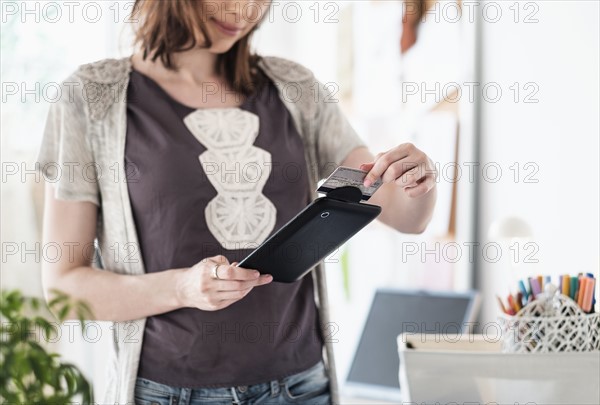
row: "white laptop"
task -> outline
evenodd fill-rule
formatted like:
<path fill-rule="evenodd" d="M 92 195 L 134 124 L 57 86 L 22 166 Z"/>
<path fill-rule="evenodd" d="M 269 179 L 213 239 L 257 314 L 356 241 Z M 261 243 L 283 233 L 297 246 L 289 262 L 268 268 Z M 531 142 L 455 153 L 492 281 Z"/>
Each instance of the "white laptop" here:
<path fill-rule="evenodd" d="M 468 333 L 475 318 L 478 305 L 478 298 L 475 292 L 462 293 L 415 291 L 388 289 L 378 289 L 375 294 L 342 391 L 343 397 L 352 397 L 393 401 L 401 401 L 401 388 L 399 382 L 399 360 L 397 338 L 401 333 L 422 334 L 439 333 L 441 337 L 448 336 L 453 337 L 460 333 Z"/>

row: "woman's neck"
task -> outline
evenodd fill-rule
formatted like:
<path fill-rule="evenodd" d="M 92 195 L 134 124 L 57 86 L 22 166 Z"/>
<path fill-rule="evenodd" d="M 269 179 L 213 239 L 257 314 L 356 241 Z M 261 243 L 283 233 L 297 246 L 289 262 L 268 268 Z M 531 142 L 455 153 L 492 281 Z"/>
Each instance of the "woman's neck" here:
<path fill-rule="evenodd" d="M 144 60 L 141 52 L 134 54 L 131 59 L 133 69 L 155 81 L 172 98 L 182 104 L 194 108 L 210 108 L 237 107 L 242 104 L 244 97 L 232 91 L 230 87 L 216 70 L 217 55 L 209 52 L 204 49 L 196 49 L 172 55 L 172 59 L 178 68 L 177 72 L 167 69 L 160 60 L 152 61 L 148 58 Z"/>
<path fill-rule="evenodd" d="M 149 58 L 143 59 L 143 52 L 138 52 L 132 57 L 132 61 L 134 69 L 153 77 L 161 77 L 163 81 L 185 83 L 194 86 L 198 86 L 210 81 L 215 81 L 217 77 L 216 67 L 217 55 L 205 49 L 198 48 L 172 54 L 171 59 L 178 70 L 167 69 L 159 59 L 153 61 Z"/>

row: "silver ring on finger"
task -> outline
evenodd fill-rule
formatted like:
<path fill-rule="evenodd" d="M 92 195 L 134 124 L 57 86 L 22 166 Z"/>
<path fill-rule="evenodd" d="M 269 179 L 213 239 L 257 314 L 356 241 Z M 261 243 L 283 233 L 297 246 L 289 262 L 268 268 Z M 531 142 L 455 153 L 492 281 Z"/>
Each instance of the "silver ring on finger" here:
<path fill-rule="evenodd" d="M 218 275 L 218 270 L 219 266 L 223 263 L 217 263 L 216 265 L 212 267 L 212 272 L 211 270 L 212 278 L 217 280 L 221 280 L 221 279 Z"/>

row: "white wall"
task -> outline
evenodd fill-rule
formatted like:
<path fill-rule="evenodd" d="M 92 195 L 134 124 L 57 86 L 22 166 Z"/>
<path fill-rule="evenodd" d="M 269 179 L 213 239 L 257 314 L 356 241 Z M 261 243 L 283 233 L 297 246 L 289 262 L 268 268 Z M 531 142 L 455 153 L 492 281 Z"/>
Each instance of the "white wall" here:
<path fill-rule="evenodd" d="M 3 2 L 2 48 L 2 87 L 15 84 L 17 92 L 3 93 L 1 123 L 1 136 L 3 170 L 1 204 L 1 238 L 2 242 L 1 285 L 3 289 L 19 288 L 25 295 L 42 296 L 40 264 L 44 256 L 53 258 L 54 252 L 41 245 L 41 208 L 43 192 L 43 177 L 33 175 L 34 162 L 37 155 L 48 110 L 54 97 L 43 92 L 36 94 L 30 92 L 38 86 L 41 90 L 53 83 L 60 83 L 81 64 L 108 57 L 124 56 L 130 53 L 129 26 L 124 22 L 129 8 L 125 2 L 89 2 L 88 14 L 82 13 L 87 3 L 73 2 L 70 15 L 68 6 L 56 7 L 57 2 Z M 89 325 L 84 338 L 72 321 L 61 326 L 61 338 L 50 348 L 60 353 L 64 361 L 75 363 L 94 384 L 96 395 L 101 397 L 105 387 L 106 353 L 111 343 L 109 324 L 95 321 Z M 101 7 L 100 15 L 95 14 L 95 6 Z"/>
<path fill-rule="evenodd" d="M 531 7 L 526 11 L 521 3 L 519 22 L 514 22 L 513 2 L 496 2 L 502 5 L 502 17 L 498 23 L 482 22 L 482 83 L 497 82 L 503 90 L 503 97 L 496 103 L 482 101 L 481 164 L 496 162 L 504 171 L 498 183 L 482 181 L 479 232 L 485 244 L 490 224 L 495 220 L 512 215 L 519 216 L 531 225 L 539 251 L 535 256 L 539 263 L 522 264 L 514 276 L 521 277 L 530 272 L 553 275 L 568 273 L 591 272 L 598 274 L 599 262 L 599 39 L 599 3 L 595 1 L 537 1 L 538 11 Z M 506 296 L 508 287 L 516 287 L 508 267 L 506 251 L 502 260 L 494 265 L 483 260 L 477 271 L 486 299 L 483 306 L 485 320 L 494 319 L 498 312 L 492 295 L 497 293 Z M 524 91 L 522 86 L 530 81 L 540 88 L 535 97 L 540 102 L 528 104 L 522 100 L 534 87 Z M 516 82 L 521 83 L 520 101 L 513 100 L 514 92 L 508 88 Z M 536 167 L 540 169 L 533 177 L 538 183 L 525 183 L 523 177 Z M 521 178 L 516 183 L 510 166 L 519 163 Z M 538 23 L 523 23 L 524 16 L 534 12 Z M 527 170 L 523 166 L 528 162 L 535 164 Z"/>
<path fill-rule="evenodd" d="M 282 56 L 296 61 L 312 69 L 321 81 L 338 81 L 340 87 L 352 86 L 353 99 L 340 105 L 374 154 L 406 142 L 414 142 L 441 165 L 454 160 L 455 118 L 451 113 L 437 118 L 430 111 L 435 103 L 435 95 L 429 95 L 423 103 L 420 92 L 402 101 L 403 83 L 414 83 L 422 90 L 435 88 L 435 83 L 468 82 L 473 80 L 472 61 L 474 29 L 467 19 L 452 22 L 433 12 L 420 27 L 418 43 L 407 53 L 401 56 L 399 48 L 401 30 L 402 2 L 339 1 L 340 12 L 335 15 L 339 23 L 313 22 L 312 2 L 303 3 L 303 18 L 296 23 L 290 23 L 275 9 L 272 22 L 265 21 L 255 38 L 255 45 L 261 54 Z M 328 281 L 332 318 L 336 325 L 334 337 L 339 380 L 345 380 L 375 290 L 382 287 L 444 289 L 469 289 L 471 264 L 464 260 L 459 263 L 436 262 L 430 254 L 426 260 L 421 254 L 425 248 L 435 251 L 434 243 L 445 245 L 449 215 L 451 183 L 442 179 L 438 185 L 438 203 L 433 221 L 425 235 L 403 235 L 375 222 L 354 237 L 347 245 L 350 268 L 349 297 L 344 294 L 341 266 L 333 262 L 340 259 L 340 254 L 335 254 L 327 264 Z M 473 188 L 463 175 L 459 193 L 458 223 L 456 241 L 463 246 L 472 240 L 471 232 L 473 213 L 471 203 Z M 352 81 L 339 76 L 338 47 L 342 46 L 340 36 L 345 24 L 350 24 L 352 32 Z M 472 106 L 461 99 L 461 160 L 472 161 Z M 408 258 L 401 253 L 410 246 L 418 246 L 419 253 Z"/>

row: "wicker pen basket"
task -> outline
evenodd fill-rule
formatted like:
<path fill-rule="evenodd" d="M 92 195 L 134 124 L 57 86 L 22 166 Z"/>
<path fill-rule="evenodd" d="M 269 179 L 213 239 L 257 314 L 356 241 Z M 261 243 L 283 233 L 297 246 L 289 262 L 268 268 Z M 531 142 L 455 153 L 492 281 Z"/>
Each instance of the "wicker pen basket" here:
<path fill-rule="evenodd" d="M 549 297 L 535 300 L 524 307 L 514 316 L 504 316 L 500 318 L 503 335 L 503 351 L 509 353 L 538 353 L 561 352 L 583 352 L 600 350 L 600 313 L 585 314 L 581 309 L 571 298 L 561 294 L 556 294 Z"/>

